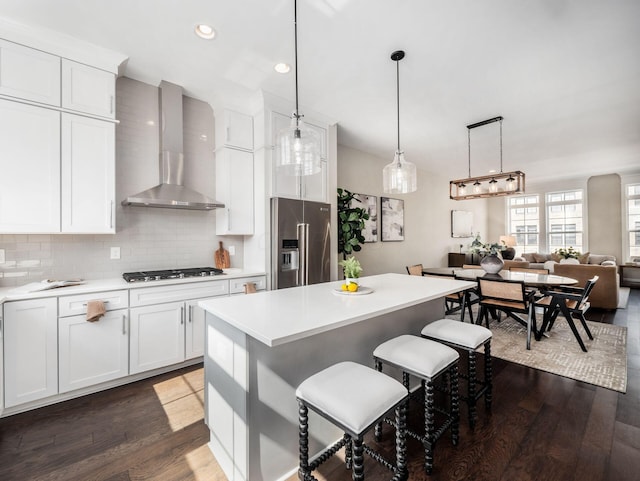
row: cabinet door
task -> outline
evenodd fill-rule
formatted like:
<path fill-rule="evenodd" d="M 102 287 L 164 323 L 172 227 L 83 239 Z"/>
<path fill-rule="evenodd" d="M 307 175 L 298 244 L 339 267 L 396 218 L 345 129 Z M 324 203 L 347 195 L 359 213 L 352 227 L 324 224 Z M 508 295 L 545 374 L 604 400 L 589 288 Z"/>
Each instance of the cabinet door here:
<path fill-rule="evenodd" d="M 0 94 L 60 107 L 60 58 L 47 53 L 0 39 Z"/>
<path fill-rule="evenodd" d="M 62 196 L 62 232 L 71 233 L 115 233 L 115 127 L 113 123 L 65 113 L 62 117 L 62 169 L 61 174 Z"/>
<path fill-rule="evenodd" d="M 56 111 L 6 100 L 0 100 L 0 233 L 55 233 L 60 231 L 60 114 Z"/>
<path fill-rule="evenodd" d="M 225 204 L 225 208 L 216 210 L 216 235 L 249 235 L 254 233 L 254 202 L 253 153 L 228 148 L 224 148 L 216 152 L 216 197 Z"/>
<path fill-rule="evenodd" d="M 246 150 L 253 150 L 253 119 L 251 116 L 230 110 L 222 110 L 217 112 L 216 119 L 216 147 L 226 146 Z"/>
<path fill-rule="evenodd" d="M 115 119 L 115 74 L 65 59 L 62 59 L 62 107 L 72 110 Z"/>
<path fill-rule="evenodd" d="M 130 375 L 166 366 L 184 361 L 185 331 L 185 302 L 174 302 L 130 309 Z"/>
<path fill-rule="evenodd" d="M 9 302 L 4 304 L 4 324 L 5 328 L 4 351 L 5 408 L 11 407 L 57 394 L 58 390 L 57 319 L 57 300 L 53 298 Z"/>
<path fill-rule="evenodd" d="M 276 112 L 272 112 L 271 117 L 272 141 L 274 146 L 273 171 L 273 197 L 283 197 L 325 202 L 327 198 L 327 164 L 326 160 L 327 156 L 327 130 L 307 121 L 306 123 L 309 128 L 317 132 L 321 140 L 321 171 L 317 174 L 306 176 L 296 176 L 288 175 L 280 169 L 277 168 L 277 159 L 280 154 L 277 140 L 279 132 L 284 129 L 288 128 L 291 122 L 291 118 Z"/>
<path fill-rule="evenodd" d="M 205 322 L 205 310 L 198 306 L 198 300 L 186 301 L 187 314 L 185 338 L 185 359 L 190 359 L 205 355 L 204 354 Z"/>
<path fill-rule="evenodd" d="M 96 322 L 87 322 L 85 315 L 58 318 L 59 354 L 59 392 L 62 393 L 126 376 L 128 373 L 129 345 L 127 309 L 108 312 Z"/>

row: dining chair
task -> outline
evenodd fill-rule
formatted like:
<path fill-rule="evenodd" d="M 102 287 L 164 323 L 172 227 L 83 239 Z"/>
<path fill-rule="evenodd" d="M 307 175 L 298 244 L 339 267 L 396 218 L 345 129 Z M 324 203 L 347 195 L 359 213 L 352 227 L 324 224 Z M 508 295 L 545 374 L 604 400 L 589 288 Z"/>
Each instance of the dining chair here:
<path fill-rule="evenodd" d="M 476 323 L 481 324 L 483 317 L 487 328 L 489 328 L 489 311 L 499 311 L 503 312 L 527 328 L 526 348 L 530 351 L 531 337 L 532 330 L 537 340 L 538 336 L 538 332 L 536 328 L 536 316 L 534 306 L 534 293 L 525 289 L 525 285 L 523 281 L 504 280 L 499 278 L 493 279 L 483 277 L 478 279 L 478 292 L 480 309 Z M 522 317 L 523 313 L 527 317 Z"/>
<path fill-rule="evenodd" d="M 423 272 L 422 273 L 423 268 L 422 264 L 417 264 L 410 266 L 406 266 L 406 269 L 409 275 L 422 276 Z"/>
<path fill-rule="evenodd" d="M 543 323 L 540 330 L 536 335 L 536 339 L 540 340 L 544 332 L 551 329 L 556 319 L 561 312 L 563 314 L 582 350 L 587 353 L 587 349 L 573 321 L 573 318 L 579 319 L 590 340 L 594 339 L 592 334 L 586 322 L 585 314 L 590 307 L 588 297 L 599 278 L 600 277 L 596 276 L 588 280 L 583 288 L 567 286 L 560 286 L 556 290 L 544 292 L 545 296 L 535 302 L 535 306 L 545 308 L 545 313 Z"/>

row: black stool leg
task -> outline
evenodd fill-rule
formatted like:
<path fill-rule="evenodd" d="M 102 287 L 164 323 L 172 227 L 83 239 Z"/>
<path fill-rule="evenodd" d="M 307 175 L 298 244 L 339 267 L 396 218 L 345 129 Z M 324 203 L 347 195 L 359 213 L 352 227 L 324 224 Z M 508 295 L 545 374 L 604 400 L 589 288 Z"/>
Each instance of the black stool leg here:
<path fill-rule="evenodd" d="M 451 412 L 452 422 L 451 429 L 452 443 L 455 447 L 458 445 L 459 433 L 459 400 L 458 385 L 459 379 L 458 366 L 456 363 L 451 369 L 450 383 L 451 407 Z"/>
<path fill-rule="evenodd" d="M 363 440 L 361 436 L 352 440 L 353 446 L 353 466 L 352 477 L 353 481 L 364 481 L 364 473 Z"/>
<path fill-rule="evenodd" d="M 408 474 L 406 454 L 406 431 L 407 427 L 406 420 L 408 399 L 402 403 L 395 409 L 396 433 L 396 465 L 397 471 L 394 480 L 403 481 L 408 479 Z"/>
<path fill-rule="evenodd" d="M 380 442 L 382 437 L 382 420 L 375 425 L 374 432 L 374 438 L 376 442 Z M 380 372 L 382 372 L 382 362 L 378 360 L 374 360 L 375 369 Z"/>
<path fill-rule="evenodd" d="M 425 406 L 424 404 L 425 412 L 425 439 L 424 443 L 425 451 L 425 470 L 427 474 L 431 474 L 433 469 L 433 463 L 434 459 L 433 452 L 435 440 L 434 437 L 435 431 L 434 408 L 434 389 L 432 381 L 428 380 L 426 383 L 425 398 Z"/>
<path fill-rule="evenodd" d="M 485 343 L 485 357 L 484 361 L 485 365 L 485 378 L 486 390 L 484 395 L 485 399 L 485 405 L 488 411 L 491 409 L 492 399 L 492 367 L 491 346 L 491 342 L 490 340 Z"/>
<path fill-rule="evenodd" d="M 469 421 L 471 429 L 474 429 L 477 417 L 476 402 L 476 356 L 475 351 L 468 351 L 468 384 L 467 397 Z"/>
<path fill-rule="evenodd" d="M 346 442 L 345 447 L 345 461 L 346 469 L 350 470 L 352 467 L 353 456 L 352 447 L 352 440 L 350 436 L 346 434 L 345 433 L 345 438 Z"/>
<path fill-rule="evenodd" d="M 311 472 L 309 468 L 308 457 L 308 409 L 302 401 L 298 401 L 299 407 L 299 459 L 300 463 L 298 473 L 301 480 L 305 481 L 311 478 Z"/>

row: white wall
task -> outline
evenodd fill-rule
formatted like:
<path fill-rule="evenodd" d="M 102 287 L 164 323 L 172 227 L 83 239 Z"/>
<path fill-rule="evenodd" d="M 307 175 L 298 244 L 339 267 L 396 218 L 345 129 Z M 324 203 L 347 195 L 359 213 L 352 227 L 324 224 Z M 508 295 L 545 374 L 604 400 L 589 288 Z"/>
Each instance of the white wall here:
<path fill-rule="evenodd" d="M 0 249 L 5 249 L 6 262 L 0 265 L 0 288 L 46 279 L 82 278 L 87 279 L 118 277 L 124 272 L 140 270 L 206 266 L 214 265 L 213 254 L 218 247 L 218 240 L 223 240 L 226 247 L 235 245 L 237 255 L 231 258 L 232 267 L 242 266 L 243 238 L 239 236 L 227 236 L 218 238 L 215 234 L 215 212 L 129 207 L 122 207 L 119 202 L 126 197 L 156 185 L 159 180 L 158 168 L 159 144 L 158 115 L 158 87 L 126 78 L 118 78 L 117 83 L 117 98 L 116 113 L 120 123 L 116 129 L 116 235 L 0 235 Z M 215 199 L 214 128 L 213 111 L 207 103 L 184 96 L 184 130 L 185 184 Z M 110 246 L 121 247 L 121 260 L 110 260 Z"/>
<path fill-rule="evenodd" d="M 362 250 L 355 254 L 362 264 L 364 271 L 363 276 L 387 272 L 406 273 L 405 266 L 420 263 L 427 267 L 441 267 L 447 265 L 447 253 L 460 251 L 459 245 L 463 244 L 464 252 L 473 238 L 456 239 L 451 237 L 451 210 L 465 210 L 473 212 L 474 222 L 473 232 L 480 232 L 484 239 L 487 232 L 487 202 L 483 199 L 460 201 L 449 200 L 449 179 L 436 174 L 418 170 L 418 189 L 415 193 L 400 195 L 388 195 L 382 193 L 382 171 L 384 166 L 392 160 L 393 153 L 391 149 L 389 159 L 381 159 L 364 152 L 340 145 L 338 145 L 338 186 L 353 192 L 378 196 L 378 213 L 380 213 L 380 196 L 404 199 L 404 220 L 405 240 L 400 242 L 381 242 L 379 233 L 378 242 L 364 244 Z M 380 234 L 381 227 L 379 214 L 378 229 Z"/>

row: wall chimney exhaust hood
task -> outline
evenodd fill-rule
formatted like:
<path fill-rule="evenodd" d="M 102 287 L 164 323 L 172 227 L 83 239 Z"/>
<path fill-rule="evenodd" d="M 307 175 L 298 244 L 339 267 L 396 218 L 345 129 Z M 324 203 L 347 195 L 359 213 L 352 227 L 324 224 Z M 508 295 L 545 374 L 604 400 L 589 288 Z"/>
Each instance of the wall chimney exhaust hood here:
<path fill-rule="evenodd" d="M 162 80 L 160 84 L 160 108 L 161 116 L 160 137 L 161 151 L 159 159 L 159 185 L 128 197 L 120 203 L 124 206 L 133 206 L 198 210 L 211 210 L 217 208 L 224 208 L 223 204 L 188 188 L 183 185 L 184 161 L 183 154 L 182 87 Z"/>

